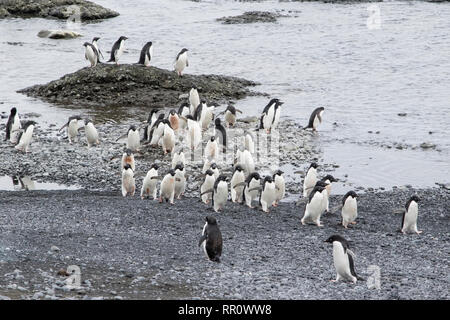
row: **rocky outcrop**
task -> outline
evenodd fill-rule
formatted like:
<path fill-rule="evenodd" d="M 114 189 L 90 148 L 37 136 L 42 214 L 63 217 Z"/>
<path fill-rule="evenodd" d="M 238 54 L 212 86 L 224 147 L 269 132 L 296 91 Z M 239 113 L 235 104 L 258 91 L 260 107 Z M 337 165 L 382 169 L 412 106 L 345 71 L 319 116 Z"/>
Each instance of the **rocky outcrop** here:
<path fill-rule="evenodd" d="M 22 17 L 26 18 L 33 17 L 47 18 L 68 19 L 70 18 L 79 19 L 84 22 L 115 17 L 119 15 L 119 13 L 101 6 L 89 1 L 83 0 L 3 0 L 0 3 L 0 18 L 11 17 Z"/>
<path fill-rule="evenodd" d="M 174 107 L 181 101 L 179 97 L 188 93 L 192 86 L 196 85 L 202 98 L 211 101 L 221 102 L 226 100 L 239 99 L 251 94 L 248 87 L 258 84 L 241 78 L 215 75 L 192 75 L 186 74 L 180 77 L 174 72 L 154 67 L 145 67 L 141 65 L 133 64 L 115 65 L 102 63 L 93 68 L 87 67 L 66 75 L 59 79 L 43 85 L 37 85 L 18 91 L 29 96 L 38 97 L 46 101 L 58 104 L 71 105 L 83 105 L 83 107 L 106 107 L 122 106 L 145 107 L 151 106 L 155 108 Z"/>
<path fill-rule="evenodd" d="M 250 11 L 237 16 L 231 16 L 219 18 L 216 20 L 224 24 L 241 24 L 261 22 L 276 22 L 278 17 L 283 17 L 285 16 L 278 13 L 258 11 Z"/>

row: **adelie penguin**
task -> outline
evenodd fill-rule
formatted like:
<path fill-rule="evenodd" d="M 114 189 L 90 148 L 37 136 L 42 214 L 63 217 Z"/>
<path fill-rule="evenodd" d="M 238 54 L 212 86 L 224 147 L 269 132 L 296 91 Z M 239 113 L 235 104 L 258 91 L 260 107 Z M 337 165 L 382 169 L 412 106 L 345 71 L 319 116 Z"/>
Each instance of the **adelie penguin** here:
<path fill-rule="evenodd" d="M 401 229 L 402 234 L 410 233 L 414 233 L 419 234 L 423 231 L 419 231 L 417 227 L 418 209 L 418 203 L 420 200 L 417 196 L 413 195 L 407 202 L 405 206 L 405 211 L 403 214 Z"/>
<path fill-rule="evenodd" d="M 205 191 L 210 190 L 214 187 L 214 184 L 216 179 L 212 170 L 208 169 L 205 173 L 205 179 L 201 186 L 200 190 L 201 194 L 201 200 L 206 204 L 208 204 L 212 199 L 212 194 L 211 192 L 205 193 Z"/>
<path fill-rule="evenodd" d="M 88 149 L 89 148 L 94 145 L 98 145 L 100 143 L 99 140 L 99 136 L 98 132 L 93 123 L 90 119 L 86 119 L 84 128 L 87 141 L 88 145 Z"/>
<path fill-rule="evenodd" d="M 150 41 L 145 44 L 141 51 L 140 56 L 138 63 L 147 67 L 150 66 L 151 59 L 153 58 L 153 49 L 152 42 Z"/>
<path fill-rule="evenodd" d="M 285 181 L 283 175 L 284 171 L 278 170 L 273 174 L 273 180 L 275 184 L 276 191 L 276 195 L 275 200 L 273 204 L 274 207 L 278 206 L 279 202 L 279 201 L 283 199 L 285 195 Z"/>
<path fill-rule="evenodd" d="M 324 197 L 324 192 L 326 192 L 325 188 L 316 185 L 310 194 L 308 198 L 308 202 L 306 205 L 304 215 L 301 221 L 302 225 L 309 223 L 313 223 L 320 227 L 323 226 L 320 221 L 321 216 L 324 210 L 324 203 L 323 205 Z"/>
<path fill-rule="evenodd" d="M 31 144 L 33 131 L 34 131 L 34 128 L 37 123 L 31 120 L 24 123 L 23 127 L 20 132 L 17 139 L 17 144 L 14 148 L 25 153 L 29 152 L 29 145 Z"/>
<path fill-rule="evenodd" d="M 206 158 L 203 166 L 202 173 L 206 173 L 207 170 L 211 170 L 213 172 L 215 180 L 216 179 L 219 177 L 220 173 L 220 172 L 216 163 L 210 159 Z"/>
<path fill-rule="evenodd" d="M 134 173 L 130 165 L 126 164 L 123 168 L 122 173 L 122 193 L 123 197 L 126 197 L 127 195 L 134 196 L 136 187 L 135 186 L 135 182 Z"/>
<path fill-rule="evenodd" d="M 327 183 L 326 190 L 327 188 L 328 196 L 332 195 L 331 194 L 331 187 L 333 182 L 337 182 L 339 180 L 335 178 L 331 175 L 329 174 L 327 175 L 321 179 L 321 181 Z M 327 207 L 327 212 L 329 212 L 329 207 Z"/>
<path fill-rule="evenodd" d="M 247 176 L 244 187 L 243 198 L 244 203 L 250 208 L 254 208 L 255 207 L 251 205 L 253 201 L 258 199 L 258 195 L 259 193 L 258 186 L 259 188 L 261 182 L 261 178 L 258 172 L 253 172 Z"/>
<path fill-rule="evenodd" d="M 215 107 L 212 103 L 209 107 L 204 99 L 197 108 L 194 117 L 200 124 L 202 128 L 202 130 L 204 130 L 208 129 L 209 125 L 213 119 L 214 118 L 214 114 L 213 114 Z"/>
<path fill-rule="evenodd" d="M 308 197 L 312 190 L 316 184 L 317 180 L 317 169 L 318 167 L 317 163 L 313 162 L 308 169 L 308 170 L 305 177 L 303 185 L 303 197 Z"/>
<path fill-rule="evenodd" d="M 225 205 L 228 198 L 228 186 L 227 179 L 225 175 L 220 175 L 215 181 L 213 189 L 205 190 L 207 191 L 202 192 L 201 196 L 208 193 L 212 193 L 212 200 L 213 208 L 215 212 L 218 212 L 223 209 Z"/>
<path fill-rule="evenodd" d="M 308 124 L 304 129 L 312 129 L 313 131 L 317 131 L 318 124 L 319 125 L 322 121 L 323 114 L 324 110 L 324 107 L 317 107 L 312 113 L 309 119 L 309 123 Z"/>
<path fill-rule="evenodd" d="M 92 41 L 92 45 L 94 46 L 98 53 L 97 58 L 98 56 L 98 58 L 97 62 L 100 63 L 100 54 L 102 57 L 102 59 L 104 59 L 103 55 L 100 49 L 99 50 L 98 41 L 99 40 L 101 39 L 98 37 L 94 37 Z"/>
<path fill-rule="evenodd" d="M 175 135 L 174 131 L 171 126 L 169 120 L 164 120 L 164 128 L 162 136 L 162 146 L 164 154 L 171 153 L 172 153 L 173 150 L 175 146 Z"/>
<path fill-rule="evenodd" d="M 347 228 L 349 223 L 352 224 L 356 224 L 355 219 L 356 221 L 357 215 L 357 200 L 358 196 L 354 191 L 350 191 L 345 194 L 345 195 L 342 200 L 342 209 L 341 213 L 342 217 L 342 225 L 346 228 Z"/>
<path fill-rule="evenodd" d="M 195 115 L 197 108 L 200 104 L 200 99 L 197 87 L 194 85 L 191 89 L 189 93 L 189 98 L 188 98 L 190 106 L 190 113 L 193 117 Z"/>
<path fill-rule="evenodd" d="M 271 99 L 264 109 L 260 118 L 260 122 L 259 129 L 265 129 L 267 133 L 270 133 L 272 129 L 275 129 L 279 121 L 280 114 L 281 110 L 281 105 L 284 103 L 279 101 L 279 99 L 275 98 Z"/>
<path fill-rule="evenodd" d="M 82 45 L 85 47 L 85 59 L 90 61 L 91 67 L 95 67 L 99 61 L 98 52 L 95 46 L 88 42 L 86 42 Z"/>
<path fill-rule="evenodd" d="M 162 203 L 163 201 L 170 202 L 170 204 L 174 204 L 175 190 L 175 170 L 171 169 L 164 177 L 162 180 L 160 187 L 160 197 L 159 201 Z"/>
<path fill-rule="evenodd" d="M 243 199 L 243 194 L 245 182 L 245 173 L 241 165 L 236 165 L 234 169 L 234 171 L 233 175 L 231 179 L 231 198 L 232 202 L 236 203 L 241 203 Z"/>
<path fill-rule="evenodd" d="M 121 163 L 121 168 L 124 168 L 126 164 L 130 165 L 131 168 L 134 172 L 135 170 L 135 163 L 134 154 L 133 154 L 131 149 L 127 148 L 124 152 L 122 156 Z"/>
<path fill-rule="evenodd" d="M 231 105 L 228 105 L 226 109 L 222 112 L 218 114 L 218 116 L 222 114 L 224 114 L 224 118 L 226 126 L 229 127 L 234 127 L 234 126 L 236 122 L 236 112 L 238 112 L 242 114 L 242 111 L 238 109 Z"/>
<path fill-rule="evenodd" d="M 178 75 L 181 77 L 184 69 L 189 66 L 188 59 L 187 55 L 188 49 L 184 48 L 177 54 L 174 64 L 174 68 Z"/>
<path fill-rule="evenodd" d="M 179 126 L 180 129 L 184 130 L 187 126 L 187 122 L 186 117 L 191 114 L 190 113 L 189 104 L 185 102 L 181 104 L 178 110 Z"/>
<path fill-rule="evenodd" d="M 333 257 L 334 265 L 337 275 L 336 279 L 330 281 L 335 282 L 342 280 L 345 281 L 350 281 L 355 283 L 359 280 L 365 280 L 356 274 L 354 264 L 354 260 L 355 254 L 349 249 L 349 245 L 347 240 L 341 236 L 337 235 L 334 235 L 325 240 L 325 242 L 333 244 Z"/>
<path fill-rule="evenodd" d="M 127 137 L 126 148 L 129 149 L 134 152 L 139 150 L 140 146 L 140 137 L 139 128 L 133 125 L 131 125 L 128 130 L 126 134 L 119 137 L 116 141 L 117 141 L 126 137 Z"/>
<path fill-rule="evenodd" d="M 169 114 L 168 119 L 170 123 L 171 127 L 174 131 L 178 131 L 179 127 L 179 120 L 180 120 L 177 112 L 173 109 L 169 111 Z"/>
<path fill-rule="evenodd" d="M 327 190 L 328 183 L 322 182 L 324 181 L 319 180 L 318 182 L 317 180 L 315 187 L 319 186 L 325 189 L 322 192 L 323 197 L 322 206 L 322 210 L 324 211 L 328 211 L 329 205 L 329 199 L 328 188 Z"/>
<path fill-rule="evenodd" d="M 203 228 L 202 235 L 199 240 L 199 244 L 203 249 L 205 254 L 208 259 L 214 262 L 220 262 L 220 258 L 222 253 L 222 244 L 223 244 L 221 231 L 218 226 L 215 218 L 210 216 L 205 217 L 206 222 Z"/>
<path fill-rule="evenodd" d="M 217 118 L 215 120 L 215 134 L 218 141 L 218 143 L 222 145 L 222 152 L 225 153 L 226 153 L 227 145 L 227 137 L 226 130 L 221 123 L 221 119 Z"/>
<path fill-rule="evenodd" d="M 197 149 L 201 142 L 202 136 L 202 132 L 200 124 L 190 115 L 189 114 L 186 118 L 188 130 L 188 133 L 186 139 L 187 147 L 193 151 L 193 150 Z"/>
<path fill-rule="evenodd" d="M 159 167 L 157 164 L 153 164 L 150 169 L 147 173 L 143 181 L 143 184 L 141 190 L 141 199 L 149 198 L 151 195 L 154 201 L 157 199 L 157 184 L 159 176 L 158 175 L 158 171 Z"/>
<path fill-rule="evenodd" d="M 204 157 L 210 159 L 210 160 L 214 160 L 218 158 L 219 150 L 218 144 L 216 139 L 215 136 L 211 136 L 206 145 L 204 152 Z"/>
<path fill-rule="evenodd" d="M 119 64 L 118 62 L 122 54 L 123 54 L 125 42 L 128 38 L 124 36 L 121 36 L 114 44 L 111 50 L 111 54 L 110 59 L 106 62 L 114 62 L 118 65 Z"/>
<path fill-rule="evenodd" d="M 83 119 L 79 116 L 73 116 L 69 117 L 68 122 L 61 127 L 59 131 L 63 130 L 66 126 L 67 128 L 67 134 L 70 145 L 73 142 L 77 142 L 78 132 L 79 127 L 78 125 L 78 121 Z"/>
<path fill-rule="evenodd" d="M 186 183 L 185 168 L 183 164 L 180 163 L 175 166 L 175 179 L 174 196 L 175 198 L 180 199 L 183 194 L 184 196 L 184 194 L 186 187 Z"/>
<path fill-rule="evenodd" d="M 149 133 L 147 136 L 147 141 L 149 141 L 151 146 L 157 146 L 159 143 L 164 133 L 165 125 L 165 121 L 167 121 L 163 113 L 161 113 L 156 120 L 151 128 Z"/>
<path fill-rule="evenodd" d="M 149 141 L 149 138 L 151 130 L 153 126 L 158 119 L 157 115 L 158 111 L 157 109 L 152 109 L 149 114 L 147 121 L 147 122 L 143 128 L 144 128 L 144 135 L 143 140 L 145 141 Z M 163 120 L 164 116 L 162 113 L 162 118 Z"/>
<path fill-rule="evenodd" d="M 10 114 L 6 125 L 6 132 L 5 141 L 9 140 L 11 143 L 16 144 L 18 140 L 18 137 L 20 133 L 21 125 L 20 118 L 15 107 L 14 107 L 10 110 Z"/>
<path fill-rule="evenodd" d="M 259 201 L 263 211 L 267 213 L 271 212 L 270 211 L 269 207 L 270 208 L 275 201 L 276 199 L 276 189 L 275 184 L 272 178 L 272 176 L 266 176 L 264 179 L 261 192 Z"/>

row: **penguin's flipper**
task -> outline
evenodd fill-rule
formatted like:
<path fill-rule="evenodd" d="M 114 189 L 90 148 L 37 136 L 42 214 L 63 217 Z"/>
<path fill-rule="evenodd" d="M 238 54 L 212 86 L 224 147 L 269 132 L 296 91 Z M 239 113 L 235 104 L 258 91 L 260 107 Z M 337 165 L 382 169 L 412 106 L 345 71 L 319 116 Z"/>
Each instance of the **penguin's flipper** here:
<path fill-rule="evenodd" d="M 205 194 L 214 192 L 214 188 L 210 188 L 212 189 L 209 189 L 205 191 L 200 194 L 201 196 Z"/>
<path fill-rule="evenodd" d="M 116 142 L 127 137 L 128 133 L 125 134 L 116 139 Z"/>
<path fill-rule="evenodd" d="M 243 112 L 241 110 L 237 109 L 235 109 L 236 111 L 242 114 Z"/>
<path fill-rule="evenodd" d="M 255 191 L 256 190 L 261 191 L 262 189 L 262 187 L 260 186 L 258 187 L 256 187 L 248 189 L 248 192 Z"/>
<path fill-rule="evenodd" d="M 206 241 L 207 237 L 206 233 L 202 235 L 199 240 L 198 246 L 202 246 L 200 245 L 204 242 L 202 241 Z"/>
<path fill-rule="evenodd" d="M 241 183 L 237 183 L 237 184 L 233 186 L 233 188 L 237 188 L 243 186 L 247 185 L 246 184 L 246 182 L 239 182 Z"/>
<path fill-rule="evenodd" d="M 162 177 L 160 176 L 154 176 L 149 179 L 159 179 Z"/>
<path fill-rule="evenodd" d="M 98 51 L 102 58 L 103 60 L 104 58 L 104 57 L 100 49 Z"/>

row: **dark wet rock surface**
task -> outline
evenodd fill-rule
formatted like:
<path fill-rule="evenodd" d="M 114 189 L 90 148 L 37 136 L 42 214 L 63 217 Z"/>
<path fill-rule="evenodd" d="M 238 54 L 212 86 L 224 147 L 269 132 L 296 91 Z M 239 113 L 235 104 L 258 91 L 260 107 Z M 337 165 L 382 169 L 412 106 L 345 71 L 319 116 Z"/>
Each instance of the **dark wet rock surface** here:
<path fill-rule="evenodd" d="M 119 15 L 119 13 L 101 6 L 92 2 L 83 0 L 36 0 L 32 1 L 26 0 L 2 0 L 0 3 L 0 18 L 10 17 L 14 17 L 33 18 L 31 17 L 47 18 L 68 19 L 80 13 L 79 19 L 83 22 L 115 17 Z"/>
<path fill-rule="evenodd" d="M 179 299 L 212 298 L 235 299 L 448 299 L 449 272 L 448 255 L 450 249 L 448 228 L 450 192 L 442 189 L 412 190 L 362 194 L 358 204 L 359 214 L 356 225 L 346 231 L 338 225 L 339 217 L 335 212 L 322 217 L 324 227 L 302 226 L 300 220 L 305 205 L 296 206 L 291 202 L 283 202 L 269 214 L 242 206 L 228 203 L 224 212 L 216 214 L 196 199 L 180 199 L 173 205 L 122 197 L 116 192 L 65 191 L 1 192 L 2 210 L 0 214 L 0 296 L 16 299 Z M 365 281 L 359 281 L 355 284 L 329 281 L 335 278 L 332 256 L 332 246 L 323 241 L 333 234 L 341 234 L 350 241 L 350 247 L 356 255 L 355 271 L 367 280 L 378 267 L 380 272 L 380 289 L 369 289 Z M 204 222 L 205 215 L 216 216 L 223 235 L 224 249 L 220 264 L 207 261 L 197 244 Z M 402 207 L 411 194 L 418 194 L 422 201 L 419 207 L 419 229 L 424 231 L 421 235 L 404 235 L 397 232 L 402 216 L 393 210 Z M 80 288 L 70 290 L 64 282 L 67 277 L 64 272 L 71 264 L 80 267 Z M 331 208 L 340 203 L 340 197 L 331 196 Z"/>
<path fill-rule="evenodd" d="M 141 65 L 133 64 L 116 65 L 112 64 L 100 64 L 92 68 L 87 67 L 66 75 L 59 79 L 43 85 L 36 85 L 18 91 L 27 95 L 40 98 L 46 101 L 58 104 L 71 105 L 81 105 L 85 107 L 112 107 L 123 106 L 162 108 L 170 106 L 177 108 L 181 100 L 178 96 L 187 94 L 192 87 L 196 85 L 201 96 L 209 101 L 223 101 L 227 99 L 239 99 L 251 94 L 248 86 L 256 86 L 255 82 L 235 77 L 212 75 L 196 75 L 184 74 L 181 78 L 174 72 L 154 67 L 145 67 Z"/>
<path fill-rule="evenodd" d="M 224 24 L 237 24 L 252 23 L 261 22 L 265 23 L 276 22 L 279 17 L 285 17 L 288 15 L 283 15 L 279 13 L 270 12 L 262 11 L 249 11 L 237 16 L 231 16 L 219 18 L 217 20 Z"/>

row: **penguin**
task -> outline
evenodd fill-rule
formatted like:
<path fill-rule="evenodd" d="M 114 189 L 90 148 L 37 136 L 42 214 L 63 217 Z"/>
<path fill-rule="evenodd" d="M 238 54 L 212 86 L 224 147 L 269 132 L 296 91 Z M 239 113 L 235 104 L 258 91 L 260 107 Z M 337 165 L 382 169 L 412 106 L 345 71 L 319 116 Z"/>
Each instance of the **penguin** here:
<path fill-rule="evenodd" d="M 316 182 L 315 187 L 319 186 L 325 189 L 322 192 L 323 197 L 322 204 L 322 212 L 327 211 L 328 213 L 329 203 L 329 195 L 327 189 L 328 184 L 320 180 Z"/>
<path fill-rule="evenodd" d="M 189 66 L 188 59 L 187 55 L 188 49 L 184 48 L 177 54 L 177 56 L 174 63 L 174 68 L 178 75 L 181 77 L 184 69 Z"/>
<path fill-rule="evenodd" d="M 247 131 L 245 132 L 244 133 L 244 138 L 243 136 L 244 142 L 243 141 L 244 149 L 249 151 L 252 154 L 254 154 L 255 150 L 254 149 L 254 139 L 251 133 Z"/>
<path fill-rule="evenodd" d="M 201 142 L 202 136 L 202 131 L 199 123 L 196 121 L 194 119 L 191 115 L 189 115 L 185 118 L 187 119 L 188 133 L 186 139 L 187 144 L 189 149 L 193 150 L 197 149 Z"/>
<path fill-rule="evenodd" d="M 114 62 L 118 65 L 119 64 L 118 62 L 124 50 L 124 46 L 125 42 L 128 38 L 124 36 L 121 36 L 114 44 L 111 50 L 111 54 L 110 59 L 106 62 Z"/>
<path fill-rule="evenodd" d="M 138 63 L 147 67 L 150 66 L 150 62 L 153 57 L 153 49 L 152 42 L 150 41 L 145 44 L 141 51 L 140 56 Z"/>
<path fill-rule="evenodd" d="M 85 59 L 89 61 L 91 65 L 89 66 L 94 67 L 95 67 L 99 61 L 98 52 L 95 46 L 88 42 L 86 42 L 82 45 L 85 47 Z"/>
<path fill-rule="evenodd" d="M 129 164 L 125 164 L 122 171 L 122 193 L 123 197 L 126 197 L 127 195 L 134 196 L 136 187 L 135 186 L 135 182 L 134 173 L 130 165 Z"/>
<path fill-rule="evenodd" d="M 201 200 L 206 204 L 208 204 L 212 198 L 212 193 L 204 193 L 204 192 L 213 188 L 216 179 L 212 170 L 208 169 L 205 173 L 205 179 L 201 186 L 200 191 L 202 195 L 201 196 Z"/>
<path fill-rule="evenodd" d="M 161 182 L 160 189 L 160 200 L 159 198 L 160 203 L 162 203 L 164 199 L 168 203 L 170 200 L 170 204 L 174 204 L 175 186 L 175 170 L 171 169 L 164 177 Z"/>
<path fill-rule="evenodd" d="M 183 196 L 185 191 L 186 185 L 186 180 L 184 166 L 184 165 L 180 163 L 178 164 L 177 164 L 174 170 L 175 170 L 175 179 L 174 196 L 175 198 L 180 199 L 182 194 Z"/>
<path fill-rule="evenodd" d="M 173 108 L 169 113 L 168 119 L 170 123 L 171 127 L 174 131 L 178 131 L 179 125 L 179 117 L 177 113 Z"/>
<path fill-rule="evenodd" d="M 260 191 L 254 189 L 260 186 L 261 178 L 258 172 L 251 172 L 253 173 L 249 174 L 245 181 L 245 183 L 243 195 L 244 195 L 243 199 L 245 204 L 250 208 L 254 208 L 255 207 L 251 205 L 253 200 L 256 200 Z"/>
<path fill-rule="evenodd" d="M 211 136 L 206 145 L 204 153 L 204 157 L 210 159 L 210 160 L 214 160 L 218 158 L 219 150 L 217 141 L 215 137 L 216 136 Z"/>
<path fill-rule="evenodd" d="M 224 114 L 224 118 L 226 126 L 229 127 L 234 127 L 236 122 L 236 112 L 238 112 L 242 114 L 242 111 L 238 109 L 231 105 L 228 105 L 226 110 L 217 115 Z"/>
<path fill-rule="evenodd" d="M 141 199 L 150 198 L 148 197 L 152 196 L 154 201 L 157 199 L 157 179 L 159 178 L 158 174 L 158 170 L 159 168 L 158 164 L 153 164 L 150 169 L 147 173 L 143 181 L 143 184 L 141 190 Z"/>
<path fill-rule="evenodd" d="M 135 169 L 135 163 L 134 154 L 133 154 L 131 149 L 127 148 L 124 152 L 122 156 L 121 163 L 121 168 L 124 168 L 126 164 L 129 164 L 134 173 Z"/>
<path fill-rule="evenodd" d="M 9 117 L 6 126 L 6 132 L 5 141 L 9 140 L 11 143 L 16 144 L 18 140 L 18 136 L 20 132 L 21 126 L 20 118 L 15 107 L 14 107 L 12 108 L 11 108 Z"/>
<path fill-rule="evenodd" d="M 226 153 L 227 143 L 227 136 L 226 131 L 222 124 L 221 125 L 221 120 L 218 118 L 216 118 L 215 121 L 215 133 L 217 140 L 218 138 L 218 143 L 222 145 L 222 149 L 223 153 Z"/>
<path fill-rule="evenodd" d="M 179 126 L 180 129 L 185 129 L 187 126 L 187 120 L 185 120 L 186 118 L 190 113 L 190 111 L 188 103 L 187 104 L 186 102 L 181 104 L 178 110 Z"/>
<path fill-rule="evenodd" d="M 29 145 L 31 144 L 33 131 L 34 131 L 34 128 L 37 123 L 35 121 L 29 120 L 30 121 L 26 121 L 23 125 L 23 129 L 20 132 L 17 139 L 17 145 L 14 147 L 19 151 L 21 151 L 25 153 L 29 152 Z"/>
<path fill-rule="evenodd" d="M 324 226 L 320 222 L 320 218 L 324 210 L 323 201 L 325 188 L 320 186 L 316 186 L 309 195 L 303 218 L 302 217 L 301 222 L 304 226 L 307 223 L 315 223 L 318 227 Z"/>
<path fill-rule="evenodd" d="M 349 249 L 349 245 L 347 240 L 341 236 L 337 235 L 333 235 L 324 241 L 333 244 L 333 256 L 334 264 L 337 275 L 336 280 L 331 280 L 332 282 L 336 282 L 340 280 L 346 280 L 355 283 L 359 280 L 365 280 L 358 276 L 355 271 L 353 258 L 355 257 L 354 253 Z"/>
<path fill-rule="evenodd" d="M 342 217 L 342 224 L 346 230 L 349 223 L 353 224 L 357 223 L 355 221 L 357 217 L 357 199 L 358 195 L 353 191 L 348 191 L 345 195 L 342 200 L 342 209 L 341 213 Z"/>
<path fill-rule="evenodd" d="M 222 253 L 222 235 L 215 218 L 210 216 L 205 217 L 206 222 L 203 228 L 202 235 L 199 240 L 199 244 L 203 249 L 207 258 L 214 262 L 220 262 L 220 258 Z"/>
<path fill-rule="evenodd" d="M 419 234 L 423 232 L 417 229 L 418 203 L 421 200 L 415 195 L 414 194 L 407 202 L 405 206 L 405 211 L 403 214 L 401 229 L 402 234 L 411 233 L 415 232 L 413 233 Z"/>
<path fill-rule="evenodd" d="M 188 98 L 190 106 L 190 113 L 193 117 L 195 115 L 197 108 L 200 104 L 200 99 L 197 87 L 194 85 L 191 89 L 189 93 L 189 98 Z"/>
<path fill-rule="evenodd" d="M 213 172 L 214 176 L 215 180 L 216 179 L 219 177 L 220 173 L 216 163 L 209 160 L 210 159 L 205 159 L 205 162 L 202 171 L 202 173 L 206 173 L 207 170 L 211 170 Z"/>
<path fill-rule="evenodd" d="M 71 116 L 70 118 L 69 116 L 68 122 L 65 124 L 60 128 L 59 132 L 66 127 L 67 127 L 67 133 L 68 139 L 70 144 L 77 141 L 78 131 L 79 127 L 78 126 L 78 121 L 82 119 L 80 116 Z"/>
<path fill-rule="evenodd" d="M 100 54 L 102 57 L 103 60 L 104 58 L 104 57 L 100 49 L 99 50 L 98 41 L 99 40 L 101 39 L 98 37 L 94 37 L 91 43 L 92 43 L 93 47 L 94 46 L 98 53 L 97 58 L 98 58 L 97 63 L 100 63 Z"/>
<path fill-rule="evenodd" d="M 150 145 L 154 146 L 158 145 L 161 139 L 164 132 L 165 124 L 165 117 L 163 113 L 161 113 L 150 129 L 150 131 L 147 137 L 149 142 L 150 142 Z"/>
<path fill-rule="evenodd" d="M 327 175 L 320 180 L 326 183 L 327 183 L 326 190 L 327 188 L 328 196 L 332 195 L 331 194 L 331 186 L 332 182 L 336 182 L 339 180 L 335 178 L 331 175 L 329 174 Z M 327 211 L 329 211 L 328 209 L 327 207 Z"/>
<path fill-rule="evenodd" d="M 255 171 L 255 164 L 253 158 L 251 154 L 248 150 L 237 150 L 235 161 L 236 164 L 240 164 L 243 168 L 246 175 L 247 176 L 251 173 Z"/>
<path fill-rule="evenodd" d="M 175 169 L 175 166 L 180 163 L 184 166 L 186 165 L 186 163 L 185 156 L 183 151 L 178 151 L 180 152 L 173 152 L 172 155 L 172 161 L 171 165 L 172 169 Z"/>
<path fill-rule="evenodd" d="M 263 183 L 259 201 L 263 211 L 267 213 L 271 212 L 270 211 L 269 207 L 270 208 L 275 201 L 276 199 L 276 188 L 272 176 L 266 176 L 264 179 Z"/>
<path fill-rule="evenodd" d="M 243 198 L 244 185 L 241 184 L 245 184 L 245 174 L 243 169 L 241 165 L 236 165 L 234 169 L 233 175 L 231 179 L 231 199 L 233 203 L 241 203 Z M 237 184 L 240 184 L 238 187 Z"/>
<path fill-rule="evenodd" d="M 144 135 L 143 140 L 145 141 L 149 141 L 150 132 L 153 126 L 158 119 L 156 115 L 158 111 L 157 109 L 151 109 L 147 121 L 147 123 L 144 128 Z M 162 120 L 164 117 L 164 115 L 162 115 Z"/>
<path fill-rule="evenodd" d="M 166 119 L 164 122 L 164 128 L 162 138 L 162 145 L 164 153 L 164 154 L 171 153 L 172 153 L 173 150 L 175 146 L 175 135 L 174 131 L 171 126 L 170 122 Z"/>
<path fill-rule="evenodd" d="M 228 198 L 228 188 L 227 179 L 225 175 L 219 175 L 215 181 L 214 186 L 213 192 L 212 199 L 213 208 L 215 212 L 218 212 L 223 209 L 225 205 Z"/>
<path fill-rule="evenodd" d="M 124 135 L 120 137 L 115 141 L 117 141 L 123 138 L 127 137 L 126 148 L 129 149 L 134 152 L 139 150 L 140 146 L 140 137 L 139 128 L 133 125 L 131 125 L 128 130 L 126 135 Z"/>
<path fill-rule="evenodd" d="M 262 114 L 260 118 L 260 124 L 259 129 L 265 129 L 267 133 L 271 132 L 272 125 L 275 119 L 275 108 L 276 104 L 280 101 L 276 98 L 270 100 L 263 110 Z"/>
<path fill-rule="evenodd" d="M 99 140 L 99 136 L 98 132 L 93 123 L 90 119 L 85 119 L 85 133 L 88 145 L 88 149 L 89 148 L 93 145 L 97 145 L 100 143 Z"/>
<path fill-rule="evenodd" d="M 273 180 L 275 184 L 276 191 L 275 192 L 276 196 L 275 197 L 275 201 L 273 202 L 273 206 L 278 206 L 279 201 L 283 199 L 285 195 L 285 181 L 283 175 L 284 171 L 278 170 L 273 174 Z"/>
<path fill-rule="evenodd" d="M 285 102 L 277 101 L 275 105 L 274 116 L 273 122 L 271 128 L 272 129 L 276 129 L 276 128 L 278 125 L 280 117 L 281 111 L 281 107 L 284 103 Z"/>
<path fill-rule="evenodd" d="M 317 107 L 312 113 L 309 119 L 309 123 L 308 124 L 304 129 L 312 129 L 313 131 L 317 131 L 317 129 L 318 125 L 322 122 L 322 118 L 324 110 L 324 107 Z"/>
<path fill-rule="evenodd" d="M 303 187 L 303 197 L 308 197 L 315 185 L 317 181 L 317 170 L 318 166 L 317 163 L 313 162 L 308 169 L 304 180 Z"/>
<path fill-rule="evenodd" d="M 194 115 L 194 119 L 198 121 L 200 124 L 202 128 L 202 130 L 204 130 L 208 129 L 209 125 L 213 119 L 214 118 L 214 114 L 213 114 L 215 107 L 214 105 L 208 106 L 205 100 L 202 100 L 199 106 L 198 106 Z"/>

